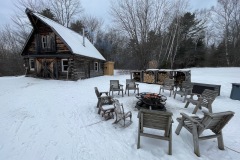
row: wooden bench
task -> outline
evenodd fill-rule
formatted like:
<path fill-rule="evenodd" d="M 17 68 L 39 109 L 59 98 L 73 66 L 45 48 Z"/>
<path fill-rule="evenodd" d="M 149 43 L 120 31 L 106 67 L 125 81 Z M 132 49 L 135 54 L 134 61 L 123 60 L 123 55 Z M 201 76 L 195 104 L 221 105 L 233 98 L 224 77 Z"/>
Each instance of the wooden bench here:
<path fill-rule="evenodd" d="M 202 94 L 202 92 L 206 89 L 213 90 L 217 92 L 219 97 L 220 93 L 221 85 L 212 84 L 198 83 L 192 82 L 193 87 L 192 92 L 193 93 L 198 94 Z"/>

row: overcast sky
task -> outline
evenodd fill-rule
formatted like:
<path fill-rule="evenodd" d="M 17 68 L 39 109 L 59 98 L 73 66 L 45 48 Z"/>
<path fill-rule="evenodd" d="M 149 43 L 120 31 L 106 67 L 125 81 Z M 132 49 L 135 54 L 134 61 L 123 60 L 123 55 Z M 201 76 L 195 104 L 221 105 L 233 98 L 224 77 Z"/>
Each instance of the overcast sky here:
<path fill-rule="evenodd" d="M 108 13 L 108 12 L 110 5 L 110 0 L 81 0 L 81 3 L 84 9 L 85 13 L 98 17 L 103 19 L 105 23 L 110 23 L 111 19 L 111 17 Z M 14 7 L 13 2 L 16 0 L 0 0 L 0 26 L 7 24 L 7 23 L 11 23 L 11 15 L 15 14 L 14 13 L 13 11 Z M 214 5 L 216 5 L 216 1 L 218 0 L 189 0 L 190 2 L 190 7 L 191 11 L 195 10 L 196 9 L 209 8 Z"/>

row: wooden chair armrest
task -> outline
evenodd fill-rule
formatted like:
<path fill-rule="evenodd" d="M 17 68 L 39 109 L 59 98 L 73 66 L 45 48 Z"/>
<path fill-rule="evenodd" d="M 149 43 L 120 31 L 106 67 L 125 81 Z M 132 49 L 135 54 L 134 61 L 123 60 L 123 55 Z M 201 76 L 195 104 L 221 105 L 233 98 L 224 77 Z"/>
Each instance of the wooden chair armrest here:
<path fill-rule="evenodd" d="M 214 99 L 212 98 L 203 98 L 209 101 L 214 101 Z"/>
<path fill-rule="evenodd" d="M 135 83 L 136 88 L 139 88 L 139 84 L 137 84 Z"/>
<path fill-rule="evenodd" d="M 181 117 L 187 119 L 190 121 L 196 124 L 200 124 L 199 125 L 201 124 L 196 120 L 184 113 L 179 113 L 183 116 Z"/>
<path fill-rule="evenodd" d="M 192 95 L 197 95 L 195 96 L 201 97 L 201 94 L 196 93 L 192 93 Z"/>
<path fill-rule="evenodd" d="M 118 85 L 120 86 L 118 87 L 123 88 L 123 85 L 121 84 Z"/>
<path fill-rule="evenodd" d="M 122 107 L 123 115 L 124 113 L 123 102 L 122 104 L 121 102 L 120 106 Z"/>
<path fill-rule="evenodd" d="M 108 92 L 99 92 L 100 96 L 103 94 L 106 94 L 108 97 Z"/>

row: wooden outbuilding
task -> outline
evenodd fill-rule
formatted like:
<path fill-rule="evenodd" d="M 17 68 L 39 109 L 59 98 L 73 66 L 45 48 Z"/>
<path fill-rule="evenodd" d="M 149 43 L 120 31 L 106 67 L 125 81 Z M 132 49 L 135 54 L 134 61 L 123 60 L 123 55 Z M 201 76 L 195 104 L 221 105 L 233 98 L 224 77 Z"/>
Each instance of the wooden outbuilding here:
<path fill-rule="evenodd" d="M 21 54 L 24 59 L 24 65 L 26 69 L 26 76 L 30 76 L 51 79 L 62 79 L 75 80 L 82 79 L 99 76 L 103 76 L 104 65 L 105 59 L 93 45 L 85 36 L 73 31 L 50 19 L 28 9 L 26 9 L 26 13 L 32 25 L 33 29 L 26 42 Z"/>

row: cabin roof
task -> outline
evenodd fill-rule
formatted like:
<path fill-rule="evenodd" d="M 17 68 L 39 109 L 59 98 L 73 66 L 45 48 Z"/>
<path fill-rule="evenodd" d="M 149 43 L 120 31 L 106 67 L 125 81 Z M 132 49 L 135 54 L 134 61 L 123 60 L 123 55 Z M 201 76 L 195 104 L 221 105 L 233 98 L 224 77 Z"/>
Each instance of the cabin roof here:
<path fill-rule="evenodd" d="M 33 12 L 31 13 L 36 16 L 39 19 L 51 27 L 58 35 L 62 37 L 62 38 L 67 44 L 71 49 L 74 54 L 76 54 L 84 56 L 98 59 L 106 61 L 105 60 L 105 59 L 100 53 L 89 40 L 85 37 L 85 47 L 83 44 L 83 36 L 82 36 L 76 32 L 54 21 L 40 14 Z"/>

